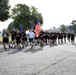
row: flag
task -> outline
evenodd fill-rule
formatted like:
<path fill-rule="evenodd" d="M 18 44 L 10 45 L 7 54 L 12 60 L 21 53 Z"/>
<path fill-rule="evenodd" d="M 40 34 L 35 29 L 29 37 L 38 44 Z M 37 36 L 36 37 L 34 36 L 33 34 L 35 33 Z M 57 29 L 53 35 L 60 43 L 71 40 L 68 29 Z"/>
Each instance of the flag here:
<path fill-rule="evenodd" d="M 36 37 L 39 37 L 39 34 L 41 30 L 41 25 L 39 21 L 40 20 L 38 20 L 35 27 L 35 31 Z"/>
<path fill-rule="evenodd" d="M 24 31 L 23 30 L 23 28 L 20 24 L 20 32 Z"/>
<path fill-rule="evenodd" d="M 35 23 L 36 24 L 40 23 L 39 19 L 38 21 L 37 19 Z"/>

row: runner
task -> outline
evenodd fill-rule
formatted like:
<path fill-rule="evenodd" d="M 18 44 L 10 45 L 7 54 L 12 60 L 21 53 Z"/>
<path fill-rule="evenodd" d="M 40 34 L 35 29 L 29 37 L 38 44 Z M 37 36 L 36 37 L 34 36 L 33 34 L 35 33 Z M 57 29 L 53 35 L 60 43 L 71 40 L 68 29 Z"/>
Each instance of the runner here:
<path fill-rule="evenodd" d="M 22 46 L 24 49 L 25 43 L 27 47 L 27 39 L 26 32 L 23 28 L 23 30 L 21 34 L 22 40 L 21 38 L 22 42 Z"/>
<path fill-rule="evenodd" d="M 73 33 L 71 33 L 71 43 L 74 44 L 75 44 L 74 39 L 75 41 L 75 34 Z"/>
<path fill-rule="evenodd" d="M 16 33 L 16 42 L 18 49 L 19 51 L 21 47 L 21 45 L 20 47 L 21 39 L 21 35 L 19 30 L 17 30 Z"/>
<path fill-rule="evenodd" d="M 15 40 L 16 30 L 15 32 L 13 28 L 10 34 L 11 34 L 12 45 L 11 48 L 15 47 Z"/>
<path fill-rule="evenodd" d="M 35 32 L 34 34 L 33 29 L 30 29 L 30 31 L 28 35 L 29 35 L 29 41 L 31 45 L 31 49 L 34 45 L 34 43 L 33 43 L 35 36 Z"/>
<path fill-rule="evenodd" d="M 8 44 L 9 40 L 9 32 L 8 34 L 5 28 L 3 31 L 2 37 L 3 35 L 3 45 L 5 50 L 8 48 L 6 46 L 8 45 L 10 49 L 10 45 Z"/>

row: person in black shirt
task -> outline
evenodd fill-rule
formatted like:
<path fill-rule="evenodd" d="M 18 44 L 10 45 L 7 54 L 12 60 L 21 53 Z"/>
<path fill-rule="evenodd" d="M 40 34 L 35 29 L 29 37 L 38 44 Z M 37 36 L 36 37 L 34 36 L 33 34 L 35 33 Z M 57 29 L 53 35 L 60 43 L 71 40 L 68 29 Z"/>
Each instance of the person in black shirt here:
<path fill-rule="evenodd" d="M 48 31 L 46 31 L 44 36 L 44 40 L 43 40 L 46 44 L 47 46 L 48 44 L 48 40 L 47 42 L 48 38 Z"/>
<path fill-rule="evenodd" d="M 19 50 L 21 47 L 20 45 L 21 41 L 21 33 L 19 31 L 18 29 L 15 36 L 16 36 L 16 43 Z"/>
<path fill-rule="evenodd" d="M 15 38 L 16 30 L 15 32 L 13 28 L 11 32 L 10 34 L 11 34 L 12 46 L 13 47 L 15 47 Z"/>
<path fill-rule="evenodd" d="M 62 43 L 60 42 L 61 40 L 61 33 L 58 33 L 58 44 Z"/>
<path fill-rule="evenodd" d="M 39 37 L 40 47 L 43 47 L 43 43 L 44 35 L 45 35 L 43 31 L 43 29 L 40 33 Z"/>
<path fill-rule="evenodd" d="M 52 35 L 54 34 L 50 33 L 49 37 L 50 39 L 49 41 L 50 43 L 49 42 L 50 46 L 53 44 L 53 40 Z"/>
<path fill-rule="evenodd" d="M 6 30 L 5 28 L 3 31 L 2 37 L 3 35 L 3 43 L 5 50 L 7 49 L 6 46 L 7 45 L 10 47 L 9 43 L 8 45 L 9 39 L 9 35 Z"/>
<path fill-rule="evenodd" d="M 63 44 L 63 33 L 60 34 L 61 44 Z"/>
<path fill-rule="evenodd" d="M 24 45 L 25 45 L 27 41 L 26 30 L 25 32 L 24 28 L 21 34 L 21 39 L 22 37 L 21 41 L 22 39 L 22 45 L 24 49 Z M 26 45 L 26 46 L 27 46 L 28 45 Z"/>
<path fill-rule="evenodd" d="M 74 44 L 75 42 L 74 43 L 75 38 L 75 34 L 73 33 L 71 33 L 71 43 Z"/>
<path fill-rule="evenodd" d="M 67 34 L 65 33 L 63 33 L 64 41 L 66 44 L 66 38 Z"/>
<path fill-rule="evenodd" d="M 71 38 L 71 33 L 68 33 L 67 36 L 68 42 L 70 42 Z"/>

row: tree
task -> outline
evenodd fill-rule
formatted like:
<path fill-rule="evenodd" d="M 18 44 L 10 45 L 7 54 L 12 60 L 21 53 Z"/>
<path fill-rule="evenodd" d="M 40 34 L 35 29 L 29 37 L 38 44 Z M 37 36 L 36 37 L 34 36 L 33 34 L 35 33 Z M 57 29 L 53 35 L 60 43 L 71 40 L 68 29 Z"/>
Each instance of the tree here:
<path fill-rule="evenodd" d="M 34 21 L 36 25 L 36 21 L 39 20 L 41 25 L 42 23 L 43 25 L 43 19 L 42 14 L 38 12 L 38 9 L 33 6 L 29 9 L 31 9 L 31 13 L 32 17 L 34 20 Z"/>
<path fill-rule="evenodd" d="M 73 25 L 71 25 L 71 29 L 75 34 L 76 32 L 76 20 L 73 20 L 71 24 Z"/>
<path fill-rule="evenodd" d="M 22 27 L 26 29 L 26 30 L 30 28 L 32 26 L 30 25 L 35 25 L 36 20 L 39 19 L 41 24 L 43 24 L 43 19 L 41 13 L 38 12 L 37 8 L 33 7 L 30 7 L 24 4 L 17 4 L 12 10 L 12 18 L 14 19 L 13 23 L 14 21 L 14 25 L 13 26 L 18 29 L 19 29 L 20 25 L 22 25 Z"/>
<path fill-rule="evenodd" d="M 10 1 L 6 0 L 0 0 L 0 21 L 4 21 L 8 19 L 9 17 L 9 11 L 10 7 L 8 3 Z"/>
<path fill-rule="evenodd" d="M 14 27 L 14 22 L 11 22 L 8 27 L 7 30 L 9 32 L 11 32 L 12 28 L 14 28 L 13 25 Z"/>
<path fill-rule="evenodd" d="M 76 25 L 76 20 L 73 20 L 71 24 Z"/>
<path fill-rule="evenodd" d="M 64 24 L 61 24 L 60 26 L 60 30 L 61 32 L 65 32 L 66 30 L 66 28 Z"/>

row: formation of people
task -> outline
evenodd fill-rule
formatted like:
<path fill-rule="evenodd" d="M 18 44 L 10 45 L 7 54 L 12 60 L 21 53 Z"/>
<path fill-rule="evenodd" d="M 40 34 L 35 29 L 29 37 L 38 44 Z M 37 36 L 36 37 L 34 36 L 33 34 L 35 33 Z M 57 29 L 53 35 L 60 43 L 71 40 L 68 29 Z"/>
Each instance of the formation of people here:
<path fill-rule="evenodd" d="M 9 34 L 5 28 L 3 31 L 2 38 L 3 36 L 3 45 L 5 50 L 6 50 L 8 45 L 9 48 L 18 48 L 18 50 L 28 46 L 28 44 L 30 44 L 32 49 L 34 46 L 39 45 L 42 49 L 44 45 L 44 43 L 47 45 L 51 45 L 49 46 L 56 44 L 60 44 L 67 43 L 66 40 L 69 40 L 67 41 L 73 44 L 75 43 L 75 34 L 73 33 L 66 33 L 54 32 L 50 32 L 41 30 L 38 37 L 36 37 L 35 32 L 35 30 L 31 29 L 30 29 L 28 34 L 26 34 L 26 30 L 24 28 L 22 32 L 21 32 L 18 30 L 15 31 L 14 29 L 11 30 L 11 34 L 10 32 Z M 12 41 L 10 45 L 9 40 L 10 36 Z"/>

